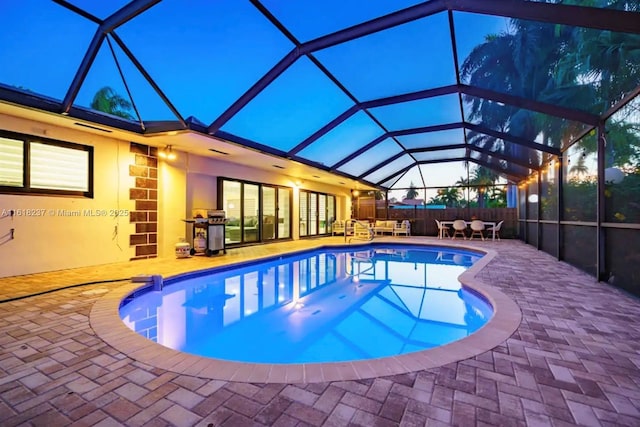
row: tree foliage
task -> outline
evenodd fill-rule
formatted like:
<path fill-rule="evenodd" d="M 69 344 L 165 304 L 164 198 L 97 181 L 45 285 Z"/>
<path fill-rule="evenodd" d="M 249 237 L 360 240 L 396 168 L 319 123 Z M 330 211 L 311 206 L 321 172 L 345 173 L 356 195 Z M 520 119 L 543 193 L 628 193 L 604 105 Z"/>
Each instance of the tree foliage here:
<path fill-rule="evenodd" d="M 487 36 L 484 42 L 474 48 L 461 65 L 461 78 L 467 84 L 551 104 L 580 109 L 596 114 L 601 114 L 640 85 L 640 35 L 599 30 L 515 19 L 511 19 L 508 29 L 500 33 Z M 469 111 L 467 119 L 488 128 L 562 149 L 584 130 L 583 125 L 563 119 L 482 98 L 465 96 L 465 101 Z M 627 124 L 607 122 L 608 139 L 613 146 L 611 163 L 624 164 L 638 157 L 638 129 Z M 511 156 L 534 165 L 540 165 L 542 160 L 536 151 L 513 144 L 507 144 L 501 139 L 476 132 L 467 132 L 469 143 Z M 566 0 L 562 3 L 637 11 L 640 7 L 638 1 Z M 501 161 L 493 161 L 497 169 L 528 174 L 527 169 Z M 595 151 L 595 145 L 585 145 L 588 154 Z M 490 154 L 482 153 L 483 160 L 489 161 Z"/>
<path fill-rule="evenodd" d="M 90 105 L 92 109 L 130 120 L 136 120 L 132 113 L 132 103 L 117 93 L 110 86 L 106 86 L 98 90 L 94 96 Z"/>
<path fill-rule="evenodd" d="M 411 199 L 409 200 L 415 199 L 417 198 L 419 194 L 413 182 L 412 183 L 411 181 L 409 190 L 407 192 L 405 199 Z"/>
<path fill-rule="evenodd" d="M 443 205 L 449 208 L 455 208 L 460 207 L 461 198 L 460 193 L 460 189 L 456 187 L 447 187 L 449 188 L 439 189 L 438 191 L 438 195 L 430 199 L 426 204 L 437 205 Z"/>

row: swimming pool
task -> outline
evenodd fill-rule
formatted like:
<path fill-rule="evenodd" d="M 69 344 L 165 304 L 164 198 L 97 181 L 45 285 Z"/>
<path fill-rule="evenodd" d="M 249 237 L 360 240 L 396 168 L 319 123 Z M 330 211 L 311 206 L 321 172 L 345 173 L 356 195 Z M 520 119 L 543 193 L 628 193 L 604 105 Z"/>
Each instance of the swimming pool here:
<path fill-rule="evenodd" d="M 432 348 L 464 338 L 481 328 L 492 316 L 492 308 L 482 297 L 461 287 L 457 277 L 482 256 L 478 253 L 459 249 L 386 244 L 317 250 L 229 269 L 217 269 L 213 272 L 192 274 L 168 281 L 162 292 L 137 292 L 135 298 L 127 298 L 120 307 L 120 316 L 130 329 L 151 340 L 175 350 L 223 360 L 262 363 L 305 363 L 350 361 L 394 356 Z"/>

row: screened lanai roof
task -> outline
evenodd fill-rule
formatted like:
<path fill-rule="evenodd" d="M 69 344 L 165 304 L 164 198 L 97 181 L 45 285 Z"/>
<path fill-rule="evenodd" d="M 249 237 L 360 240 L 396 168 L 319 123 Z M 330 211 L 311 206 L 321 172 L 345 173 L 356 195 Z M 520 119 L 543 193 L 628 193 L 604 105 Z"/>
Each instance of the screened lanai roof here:
<path fill-rule="evenodd" d="M 316 167 L 386 190 L 413 182 L 426 188 L 436 182 L 433 166 L 444 162 L 455 173 L 467 163 L 485 166 L 516 183 L 541 167 L 547 157 L 556 155 L 606 120 L 621 103 L 640 92 L 640 1 L 433 0 L 424 2 L 405 0 L 242 1 L 120 0 L 25 0 L 2 3 L 0 17 L 0 100 L 147 135 L 186 129 Z"/>

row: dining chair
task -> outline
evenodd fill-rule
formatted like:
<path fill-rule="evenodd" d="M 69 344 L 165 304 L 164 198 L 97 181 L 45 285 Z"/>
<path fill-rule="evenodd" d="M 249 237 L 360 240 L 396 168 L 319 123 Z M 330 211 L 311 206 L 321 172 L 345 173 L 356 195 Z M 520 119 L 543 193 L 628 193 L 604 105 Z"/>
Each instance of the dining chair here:
<path fill-rule="evenodd" d="M 479 235 L 484 242 L 485 238 L 483 232 L 485 229 L 484 222 L 479 220 L 473 220 L 470 225 L 472 232 L 470 237 L 470 241 L 475 235 Z"/>
<path fill-rule="evenodd" d="M 488 232 L 486 233 L 492 232 L 490 233 L 495 233 L 495 237 L 499 240 L 500 240 L 500 233 L 499 235 L 502 226 L 504 222 L 504 220 L 502 220 L 494 226 L 487 227 L 486 231 Z"/>
<path fill-rule="evenodd" d="M 454 235 L 453 233 L 452 240 L 453 238 L 454 240 L 457 235 L 461 235 L 466 241 L 466 230 L 467 226 L 465 221 L 463 220 L 455 220 L 453 223 Z"/>
<path fill-rule="evenodd" d="M 443 240 L 444 236 L 449 237 L 450 237 L 449 232 L 449 227 L 441 223 L 439 220 L 435 219 L 436 225 L 437 223 L 438 233 L 438 238 Z"/>

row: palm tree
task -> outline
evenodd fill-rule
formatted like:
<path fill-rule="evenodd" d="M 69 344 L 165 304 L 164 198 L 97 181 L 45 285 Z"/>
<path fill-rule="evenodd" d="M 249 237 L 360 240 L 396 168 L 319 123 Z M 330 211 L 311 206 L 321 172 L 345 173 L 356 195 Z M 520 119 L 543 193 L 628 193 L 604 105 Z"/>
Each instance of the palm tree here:
<path fill-rule="evenodd" d="M 489 188 L 487 193 L 488 195 L 488 207 L 496 208 L 505 207 L 507 206 L 507 193 L 504 187 L 498 187 L 494 186 Z"/>
<path fill-rule="evenodd" d="M 477 195 L 478 205 L 480 208 L 484 208 L 486 204 L 486 195 L 488 188 L 493 187 L 494 184 L 498 177 L 496 173 L 487 168 L 481 166 L 477 166 L 473 171 L 472 179 L 471 177 L 469 184 L 475 186 L 474 189 Z"/>
<path fill-rule="evenodd" d="M 465 205 L 460 207 L 465 207 L 469 205 L 470 204 L 469 187 L 469 179 L 466 178 L 461 176 L 455 183 L 455 184 L 462 192 L 462 196 L 461 198 L 464 203 L 460 203 L 461 205 Z M 465 191 L 466 188 L 466 193 Z"/>
<path fill-rule="evenodd" d="M 132 113 L 132 103 L 120 95 L 115 92 L 116 91 L 107 85 L 96 92 L 90 105 L 92 109 L 130 120 L 136 120 Z"/>
<path fill-rule="evenodd" d="M 589 81 L 596 92 L 598 104 L 594 112 L 601 113 L 626 94 L 635 89 L 640 83 L 638 76 L 640 69 L 640 35 L 575 27 L 572 31 L 572 45 L 571 53 L 566 55 L 561 62 L 566 68 L 573 67 L 582 81 Z M 589 0 L 586 5 L 584 0 L 565 0 L 565 2 L 587 6 L 603 7 L 636 12 L 640 11 L 640 4 L 637 0 L 631 1 Z"/>
<path fill-rule="evenodd" d="M 413 182 L 412 183 L 411 181 L 409 190 L 408 190 L 405 198 L 408 199 L 416 199 L 419 194 Z"/>
<path fill-rule="evenodd" d="M 572 174 L 576 175 L 576 177 L 582 176 L 588 174 L 589 170 L 585 162 L 586 157 L 584 154 L 579 156 L 577 163 L 570 168 L 569 173 Z"/>
<path fill-rule="evenodd" d="M 508 30 L 499 34 L 488 35 L 483 43 L 474 48 L 461 66 L 461 78 L 470 85 L 501 92 L 506 92 L 524 98 L 565 105 L 585 105 L 591 92 L 584 89 L 589 85 L 576 85 L 575 74 L 568 71 L 559 72 L 557 65 L 565 53 L 564 49 L 570 39 L 571 32 L 568 28 L 537 22 L 512 19 Z M 467 120 L 479 122 L 485 127 L 534 141 L 541 136 L 544 144 L 560 147 L 563 139 L 576 133 L 577 129 L 570 128 L 567 122 L 527 110 L 481 98 L 465 97 L 470 108 Z M 535 153 L 531 150 L 521 153 L 519 147 L 505 144 L 499 139 L 482 134 L 471 132 L 467 135 L 469 142 L 478 146 L 505 153 L 539 164 L 538 157 L 525 159 Z M 573 90 L 567 91 L 567 86 Z"/>
<path fill-rule="evenodd" d="M 459 189 L 455 187 L 449 187 L 447 188 L 438 190 L 438 198 L 443 202 L 441 203 L 449 207 L 458 207 L 460 203 L 460 196 Z"/>
<path fill-rule="evenodd" d="M 583 109 L 600 114 L 640 84 L 640 35 L 511 19 L 509 28 L 504 32 L 487 36 L 484 42 L 474 48 L 461 65 L 461 77 L 464 82 L 473 86 L 511 93 L 526 99 L 534 99 L 548 103 Z M 478 122 L 489 128 L 557 147 L 561 147 L 574 138 L 583 128 L 579 124 L 480 98 L 464 97 L 470 108 L 467 120 Z M 527 155 L 518 154 L 519 147 L 505 144 L 496 138 L 470 131 L 467 136 L 470 143 L 498 151 L 512 150 L 511 155 L 527 160 L 534 152 L 529 149 Z M 611 0 L 566 0 L 562 3 L 634 11 L 640 10 L 640 5 L 637 1 Z M 529 158 L 532 164 L 539 164 L 539 158 Z M 626 152 L 622 146 L 621 154 L 629 156 L 628 145 Z"/>

